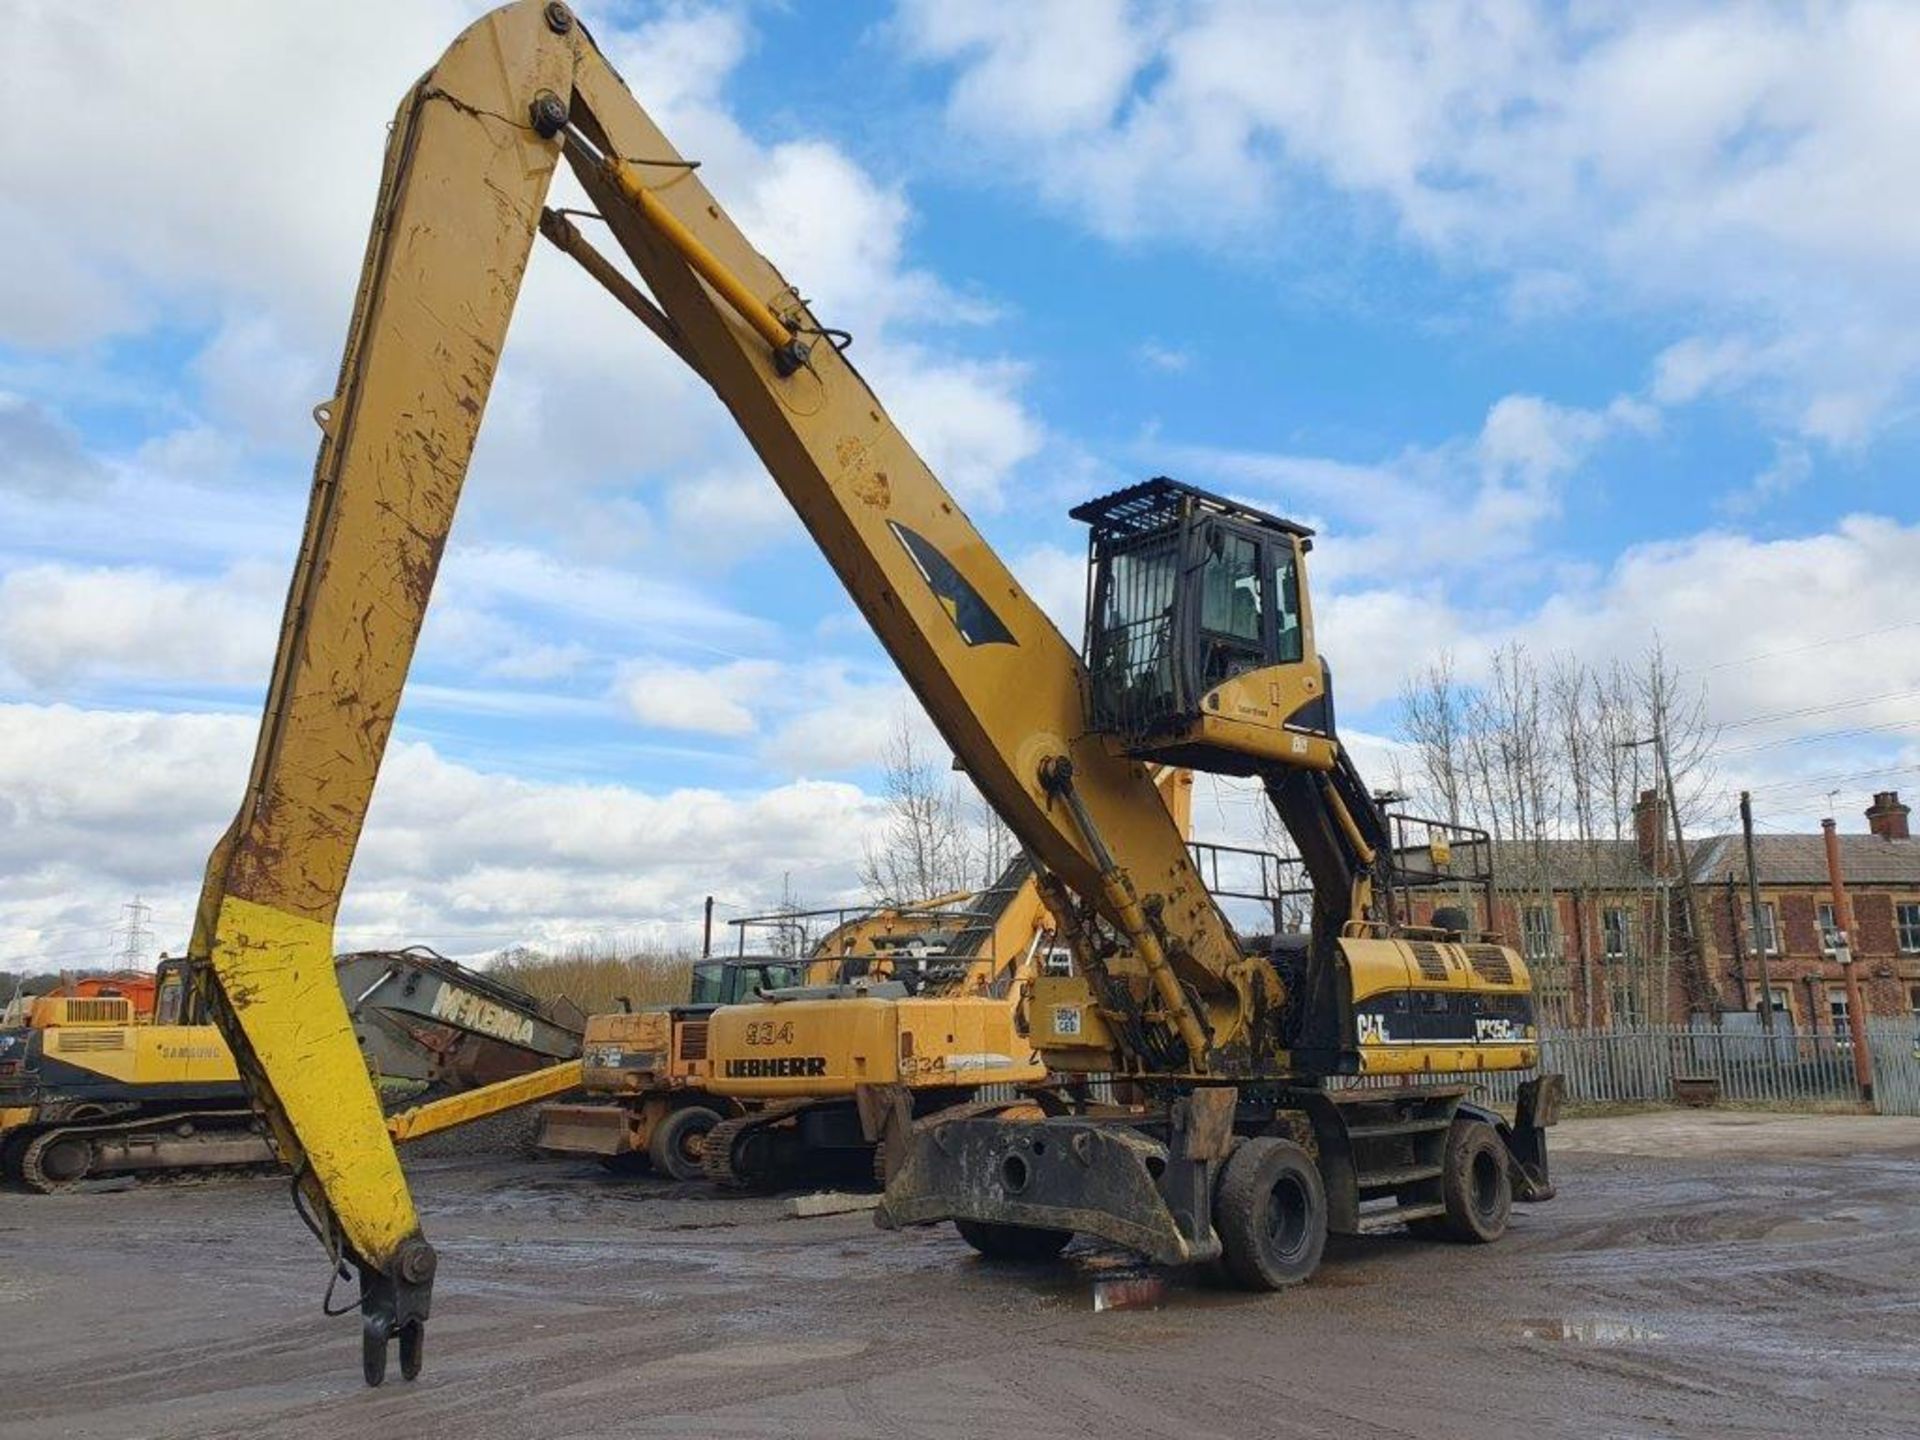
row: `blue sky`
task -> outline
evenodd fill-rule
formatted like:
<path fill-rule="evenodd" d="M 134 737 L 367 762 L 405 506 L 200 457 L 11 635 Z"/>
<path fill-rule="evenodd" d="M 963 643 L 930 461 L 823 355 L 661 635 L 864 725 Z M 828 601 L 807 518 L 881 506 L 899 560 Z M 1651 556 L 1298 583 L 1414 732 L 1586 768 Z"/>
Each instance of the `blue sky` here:
<path fill-rule="evenodd" d="M 1362 759 L 1387 766 L 1400 680 L 1443 651 L 1473 680 L 1501 642 L 1597 660 L 1637 656 L 1657 631 L 1723 723 L 1881 694 L 1896 698 L 1740 730 L 1771 745 L 1726 759 L 1705 809 L 1754 784 L 1770 825 L 1807 824 L 1838 775 L 1844 825 L 1875 788 L 1920 787 L 1915 378 L 1920 372 L 1920 205 L 1910 181 L 1920 17 L 1908 6 L 1008 4 L 714 4 L 590 6 L 604 48 L 752 237 L 840 325 L 895 417 L 1063 626 L 1077 627 L 1081 536 L 1064 511 L 1084 496 L 1165 471 L 1316 523 L 1321 634 Z M 330 387 L 391 106 L 477 8 L 447 1 L 392 10 L 369 2 L 326 7 L 165 5 L 10 8 L 0 33 L 63 126 L 1 140 L 0 531 L 0 954 L 61 954 L 95 944 L 134 890 L 154 901 L 162 942 L 181 939 L 206 850 L 236 805 L 313 459 L 309 409 Z M 715 403 L 558 256 L 538 249 L 344 918 L 353 939 L 431 939 L 456 949 L 603 932 L 681 935 L 701 895 L 839 897 L 877 820 L 875 763 L 905 693 Z M 1223 799 L 1200 823 L 1242 834 L 1248 816 Z"/>

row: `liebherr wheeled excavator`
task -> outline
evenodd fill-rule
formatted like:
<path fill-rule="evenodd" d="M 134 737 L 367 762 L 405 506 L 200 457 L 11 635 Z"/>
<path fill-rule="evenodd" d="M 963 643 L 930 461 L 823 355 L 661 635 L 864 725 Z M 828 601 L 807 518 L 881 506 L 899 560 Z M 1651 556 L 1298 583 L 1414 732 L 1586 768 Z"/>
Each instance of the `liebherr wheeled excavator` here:
<path fill-rule="evenodd" d="M 1363 1024 L 1404 1070 L 1523 1066 L 1535 1061 L 1525 968 L 1512 952 L 1452 929 L 1402 936 L 1374 881 L 1390 864 L 1376 814 L 1340 748 L 1302 570 L 1304 529 L 1161 481 L 1096 504 L 1090 665 L 1062 637 L 890 421 L 833 331 L 739 231 L 562 4 L 520 0 L 475 22 L 402 101 L 394 123 L 336 394 L 314 409 L 323 439 L 251 777 L 238 816 L 211 858 L 192 945 L 220 1023 L 296 1181 L 298 1203 L 336 1268 L 359 1276 L 365 1378 L 378 1384 L 397 1337 L 403 1376 L 419 1372 L 435 1268 L 331 974 L 332 926 L 535 233 L 566 251 L 709 385 L 734 417 L 976 786 L 1028 852 L 1074 949 L 1079 973 L 1032 1007 L 1047 1052 L 1112 1070 L 1146 1101 L 1111 1114 L 1071 1110 L 1031 1122 L 985 1115 L 912 1130 L 886 1204 L 895 1222 L 951 1217 L 999 1248 L 1045 1248 L 1061 1233 L 1087 1230 L 1170 1259 L 1218 1257 L 1253 1284 L 1299 1278 L 1363 1181 L 1407 1188 L 1413 1219 L 1453 1218 L 1455 1200 L 1423 1199 L 1421 1186 L 1458 1190 L 1493 1229 L 1513 1178 L 1546 1189 L 1537 1112 L 1505 1130 L 1452 1096 L 1342 1106 L 1328 1080 L 1361 1068 Z M 1161 763 L 1260 777 L 1310 865 L 1317 899 L 1310 940 L 1247 951 L 1202 883 L 1151 776 Z M 543 201 L 563 158 L 646 291 Z M 929 1157 L 949 1145 L 969 1163 L 945 1170 Z M 1376 1153 L 1403 1145 L 1418 1152 L 1396 1168 Z"/>

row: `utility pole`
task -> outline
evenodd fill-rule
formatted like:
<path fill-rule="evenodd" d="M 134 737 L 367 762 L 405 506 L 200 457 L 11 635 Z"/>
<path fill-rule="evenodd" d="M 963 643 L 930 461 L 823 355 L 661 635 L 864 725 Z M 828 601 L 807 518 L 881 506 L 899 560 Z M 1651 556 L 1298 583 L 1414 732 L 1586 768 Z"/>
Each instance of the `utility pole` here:
<path fill-rule="evenodd" d="M 1692 982 L 1688 986 L 1696 1002 L 1704 1006 L 1715 999 L 1715 990 L 1707 974 L 1695 893 L 1692 884 L 1690 865 L 1665 736 L 1664 705 L 1654 710 L 1655 729 L 1652 739 L 1665 788 L 1687 934 L 1686 940 L 1688 973 Z"/>
<path fill-rule="evenodd" d="M 1761 984 L 1763 1029 L 1770 1035 L 1774 1029 L 1772 993 L 1767 958 L 1767 937 L 1762 928 L 1762 910 L 1756 868 L 1752 812 L 1749 792 L 1742 791 L 1740 797 L 1740 814 L 1743 834 L 1751 933 L 1753 937 Z"/>
<path fill-rule="evenodd" d="M 705 896 L 704 913 L 702 955 L 703 960 L 711 957 L 713 921 L 715 900 L 712 895 Z"/>
<path fill-rule="evenodd" d="M 1835 821 L 1830 816 L 1822 821 L 1836 927 L 1834 950 L 1842 969 L 1846 989 L 1855 1078 L 1863 1102 L 1871 1108 L 1875 1105 L 1873 1077 L 1862 994 L 1851 948 L 1853 918 L 1843 876 Z"/>

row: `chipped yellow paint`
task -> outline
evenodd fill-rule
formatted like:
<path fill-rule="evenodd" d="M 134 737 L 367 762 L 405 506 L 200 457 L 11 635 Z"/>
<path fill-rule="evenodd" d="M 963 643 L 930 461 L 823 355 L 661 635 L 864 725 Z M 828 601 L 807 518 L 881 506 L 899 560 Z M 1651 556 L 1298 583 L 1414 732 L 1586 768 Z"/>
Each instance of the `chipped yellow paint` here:
<path fill-rule="evenodd" d="M 231 895 L 222 904 L 212 964 L 252 1060 L 272 1079 L 276 1106 L 357 1254 L 378 1267 L 419 1227 L 369 1072 L 361 1055 L 333 969 L 332 925 L 289 914 Z"/>

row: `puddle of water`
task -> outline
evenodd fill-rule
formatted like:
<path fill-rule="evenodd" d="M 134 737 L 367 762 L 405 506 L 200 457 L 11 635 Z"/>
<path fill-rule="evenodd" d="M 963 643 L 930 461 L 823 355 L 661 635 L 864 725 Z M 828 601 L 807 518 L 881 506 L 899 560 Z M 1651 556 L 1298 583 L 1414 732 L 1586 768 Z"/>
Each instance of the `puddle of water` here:
<path fill-rule="evenodd" d="M 1808 1217 L 1780 1222 L 1766 1229 L 1765 1239 L 1778 1241 L 1815 1240 L 1836 1239 L 1860 1233 L 1868 1228 L 1864 1220 L 1853 1214 L 1838 1212 L 1827 1217 Z"/>
<path fill-rule="evenodd" d="M 867 1342 L 852 1338 L 811 1341 L 786 1341 L 746 1342 L 713 1348 L 701 1352 L 698 1358 L 701 1364 L 724 1369 L 745 1369 L 802 1364 L 817 1364 L 856 1357 L 868 1348 Z"/>
<path fill-rule="evenodd" d="M 1159 1310 L 1165 1303 L 1169 1287 L 1165 1277 L 1153 1275 L 1097 1281 L 1093 1287 L 1092 1307 L 1095 1313 L 1117 1310 Z"/>
<path fill-rule="evenodd" d="M 1660 1332 L 1624 1321 L 1601 1319 L 1538 1319 L 1521 1321 L 1518 1329 L 1522 1338 L 1600 1346 L 1639 1343 L 1662 1340 L 1666 1337 Z"/>

